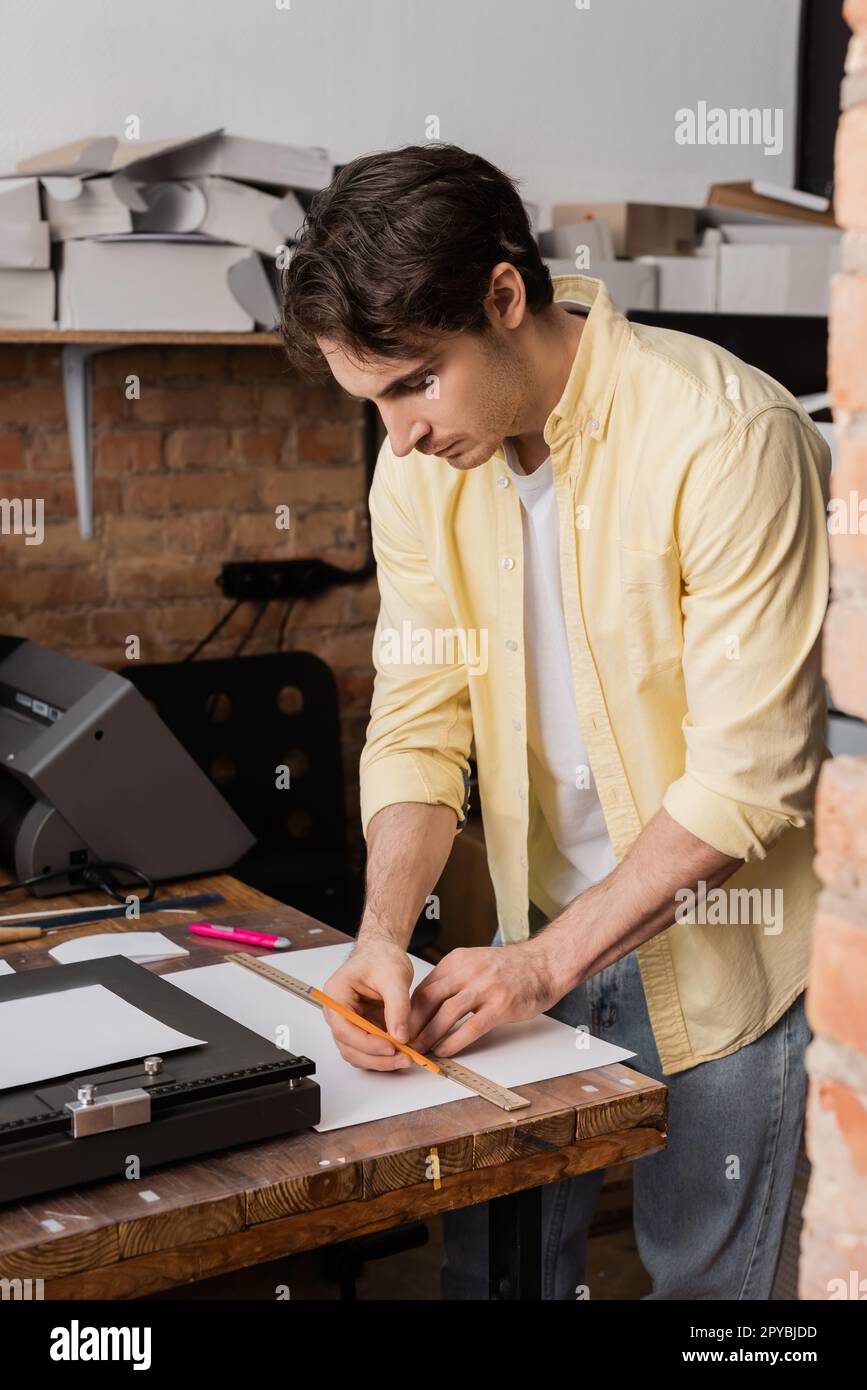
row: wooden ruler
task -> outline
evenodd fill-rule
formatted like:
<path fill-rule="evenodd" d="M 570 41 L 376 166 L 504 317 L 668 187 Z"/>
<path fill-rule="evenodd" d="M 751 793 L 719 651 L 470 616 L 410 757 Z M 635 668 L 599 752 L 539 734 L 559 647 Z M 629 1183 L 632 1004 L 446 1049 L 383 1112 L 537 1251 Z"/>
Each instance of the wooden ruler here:
<path fill-rule="evenodd" d="M 531 1101 L 470 1070 L 454 1059 L 429 1056 L 428 1060 L 434 1064 L 444 1076 L 505 1111 L 512 1111 L 530 1107 Z M 323 1007 L 310 993 L 311 986 L 257 957 L 245 952 L 227 954 L 226 959 L 251 971 L 317 1008 Z"/>

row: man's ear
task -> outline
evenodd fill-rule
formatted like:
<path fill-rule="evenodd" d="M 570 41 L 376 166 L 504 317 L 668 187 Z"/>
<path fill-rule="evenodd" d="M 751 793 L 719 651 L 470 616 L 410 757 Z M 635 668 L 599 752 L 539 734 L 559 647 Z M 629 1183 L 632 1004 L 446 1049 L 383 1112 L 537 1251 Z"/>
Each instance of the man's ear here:
<path fill-rule="evenodd" d="M 518 327 L 523 321 L 526 311 L 526 291 L 522 277 L 516 268 L 510 262 L 501 262 L 491 272 L 487 301 L 491 307 L 491 314 L 505 327 L 513 329 Z"/>

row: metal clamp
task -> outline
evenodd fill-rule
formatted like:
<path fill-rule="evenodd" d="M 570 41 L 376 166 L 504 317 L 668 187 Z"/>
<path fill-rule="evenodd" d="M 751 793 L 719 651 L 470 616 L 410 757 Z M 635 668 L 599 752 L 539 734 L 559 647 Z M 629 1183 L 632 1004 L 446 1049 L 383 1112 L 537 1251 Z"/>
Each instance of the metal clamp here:
<path fill-rule="evenodd" d="M 140 1088 L 117 1092 L 101 1097 L 96 1096 L 96 1089 L 92 1084 L 79 1087 L 77 1101 L 65 1102 L 65 1107 L 72 1116 L 72 1138 L 79 1138 L 126 1128 L 151 1122 L 151 1099 L 148 1093 Z"/>

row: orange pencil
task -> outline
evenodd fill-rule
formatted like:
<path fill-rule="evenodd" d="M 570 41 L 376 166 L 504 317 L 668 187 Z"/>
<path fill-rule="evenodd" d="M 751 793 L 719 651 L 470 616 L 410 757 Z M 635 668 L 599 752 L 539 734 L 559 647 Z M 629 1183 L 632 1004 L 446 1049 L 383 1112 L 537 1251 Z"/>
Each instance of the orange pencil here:
<path fill-rule="evenodd" d="M 437 1074 L 441 1074 L 442 1068 L 418 1052 L 395 1038 L 387 1032 L 313 986 L 308 986 L 305 992 L 323 1006 L 336 1011 L 349 1021 L 370 1034 L 384 1038 L 400 1051 L 404 1053 L 418 1064 Z"/>

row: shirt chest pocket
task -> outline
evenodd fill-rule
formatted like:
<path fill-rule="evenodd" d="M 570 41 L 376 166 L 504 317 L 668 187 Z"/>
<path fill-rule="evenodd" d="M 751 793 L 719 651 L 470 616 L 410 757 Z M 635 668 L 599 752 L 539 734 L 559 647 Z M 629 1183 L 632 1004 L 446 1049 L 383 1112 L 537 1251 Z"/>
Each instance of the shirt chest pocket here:
<path fill-rule="evenodd" d="M 672 546 L 660 554 L 625 548 L 621 548 L 621 578 L 626 655 L 628 668 L 640 689 L 661 673 L 680 666 L 682 653 L 681 573 L 678 559 Z"/>

